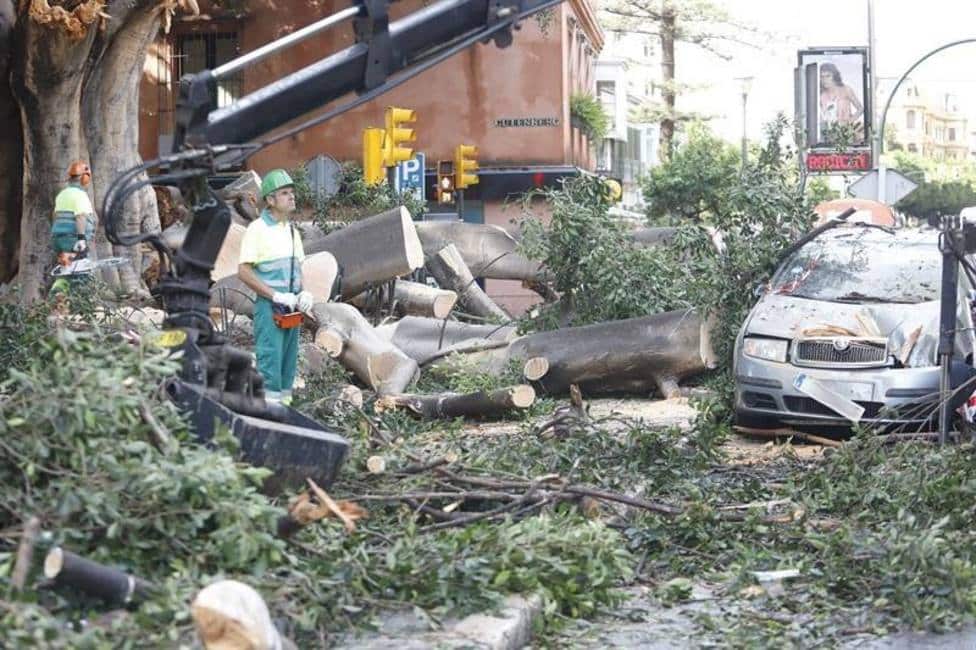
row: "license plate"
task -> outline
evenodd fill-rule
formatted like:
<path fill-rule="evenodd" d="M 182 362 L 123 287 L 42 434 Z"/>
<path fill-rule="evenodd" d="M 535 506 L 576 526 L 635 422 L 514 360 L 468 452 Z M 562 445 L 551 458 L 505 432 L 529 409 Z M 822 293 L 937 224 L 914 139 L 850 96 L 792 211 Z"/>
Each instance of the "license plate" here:
<path fill-rule="evenodd" d="M 874 386 L 870 383 L 821 380 L 822 383 L 834 392 L 855 401 L 873 401 Z"/>

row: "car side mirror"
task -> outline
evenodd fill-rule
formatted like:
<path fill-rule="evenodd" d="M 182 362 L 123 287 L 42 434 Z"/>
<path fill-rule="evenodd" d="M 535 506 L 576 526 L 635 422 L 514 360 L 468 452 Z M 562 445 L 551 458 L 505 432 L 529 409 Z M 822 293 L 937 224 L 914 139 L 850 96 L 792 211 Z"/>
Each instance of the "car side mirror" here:
<path fill-rule="evenodd" d="M 761 298 L 766 292 L 767 287 L 766 283 L 761 282 L 757 284 L 754 288 L 752 293 L 755 298 Z"/>

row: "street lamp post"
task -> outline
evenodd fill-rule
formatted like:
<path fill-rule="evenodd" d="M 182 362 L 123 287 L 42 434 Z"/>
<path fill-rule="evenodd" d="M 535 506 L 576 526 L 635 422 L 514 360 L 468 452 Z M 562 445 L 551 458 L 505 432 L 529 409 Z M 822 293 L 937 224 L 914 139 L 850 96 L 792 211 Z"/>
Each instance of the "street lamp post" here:
<path fill-rule="evenodd" d="M 742 131 L 741 154 L 741 161 L 742 167 L 744 170 L 747 159 L 747 99 L 753 82 L 754 76 L 748 76 L 735 79 L 740 82 L 742 101 Z"/>

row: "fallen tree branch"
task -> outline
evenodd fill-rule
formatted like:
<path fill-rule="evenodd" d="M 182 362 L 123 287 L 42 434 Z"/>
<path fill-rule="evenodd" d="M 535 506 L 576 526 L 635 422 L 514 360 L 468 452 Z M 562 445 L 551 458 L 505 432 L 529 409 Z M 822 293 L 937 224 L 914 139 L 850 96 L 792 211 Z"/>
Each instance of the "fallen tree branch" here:
<path fill-rule="evenodd" d="M 14 567 L 11 576 L 11 584 L 16 591 L 23 590 L 33 560 L 34 546 L 40 532 L 41 522 L 37 516 L 31 516 L 25 524 L 18 545 Z"/>
<path fill-rule="evenodd" d="M 739 426 L 733 426 L 734 430 L 745 435 L 759 437 L 775 439 L 784 437 L 789 438 L 794 438 L 808 442 L 834 448 L 838 448 L 842 446 L 842 442 L 803 432 L 788 428 L 763 429 Z"/>
<path fill-rule="evenodd" d="M 415 414 L 428 419 L 480 416 L 497 416 L 515 409 L 529 408 L 535 399 L 535 391 L 530 385 L 518 385 L 489 392 L 481 391 L 466 394 L 450 393 L 431 395 L 405 394 L 381 396 L 374 405 L 376 412 L 392 411 L 399 407 L 408 409 Z"/>

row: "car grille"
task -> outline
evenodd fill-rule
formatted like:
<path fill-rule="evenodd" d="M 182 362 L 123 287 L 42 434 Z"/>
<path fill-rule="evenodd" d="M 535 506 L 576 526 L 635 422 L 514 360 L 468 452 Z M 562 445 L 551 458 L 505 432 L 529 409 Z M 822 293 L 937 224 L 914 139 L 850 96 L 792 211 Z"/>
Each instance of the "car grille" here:
<path fill-rule="evenodd" d="M 821 367 L 873 367 L 885 365 L 888 360 L 887 341 L 882 338 L 873 339 L 867 338 L 858 339 L 842 337 L 835 338 L 814 338 L 797 340 L 794 345 L 793 360 L 794 365 Z"/>

